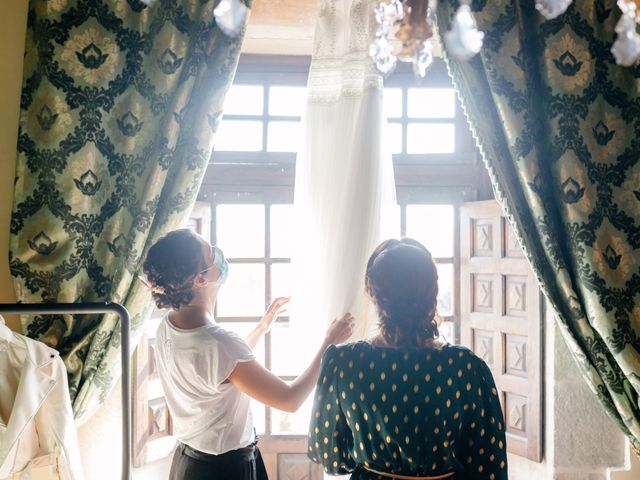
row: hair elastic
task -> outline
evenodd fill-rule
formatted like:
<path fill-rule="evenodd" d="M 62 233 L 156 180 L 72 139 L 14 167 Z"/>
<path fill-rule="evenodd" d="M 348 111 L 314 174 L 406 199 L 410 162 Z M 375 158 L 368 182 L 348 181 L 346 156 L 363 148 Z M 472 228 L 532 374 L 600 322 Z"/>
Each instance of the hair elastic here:
<path fill-rule="evenodd" d="M 137 275 L 139 279 L 145 287 L 147 287 L 152 293 L 157 294 L 163 294 L 165 293 L 165 289 L 161 287 L 157 286 L 154 286 L 151 282 L 140 275 Z"/>

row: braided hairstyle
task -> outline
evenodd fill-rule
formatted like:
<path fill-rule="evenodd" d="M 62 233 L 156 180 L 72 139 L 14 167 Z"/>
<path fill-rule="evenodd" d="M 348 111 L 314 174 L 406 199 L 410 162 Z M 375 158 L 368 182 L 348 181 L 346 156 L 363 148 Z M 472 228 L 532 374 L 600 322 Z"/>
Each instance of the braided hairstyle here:
<path fill-rule="evenodd" d="M 158 308 L 172 308 L 177 310 L 182 306 L 187 304 L 194 298 L 193 281 L 199 273 L 206 268 L 206 261 L 202 252 L 202 242 L 198 236 L 189 229 L 178 229 L 167 234 L 150 247 L 143 265 L 143 271 L 148 281 L 153 288 L 152 292 L 154 300 Z"/>
<path fill-rule="evenodd" d="M 368 262 L 365 279 L 365 287 L 368 294 L 372 299 L 378 311 L 380 332 L 387 343 L 397 348 L 422 348 L 429 345 L 439 335 L 436 317 L 437 313 L 438 278 L 436 266 L 429 251 L 419 241 L 409 238 L 385 240 L 375 249 Z"/>

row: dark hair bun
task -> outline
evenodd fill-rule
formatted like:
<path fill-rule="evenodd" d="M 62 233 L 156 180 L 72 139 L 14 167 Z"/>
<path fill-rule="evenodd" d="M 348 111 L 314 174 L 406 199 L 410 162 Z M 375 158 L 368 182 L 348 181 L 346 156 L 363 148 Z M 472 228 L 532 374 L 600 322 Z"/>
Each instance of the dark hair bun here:
<path fill-rule="evenodd" d="M 202 243 L 198 236 L 189 229 L 180 229 L 171 232 L 158 240 L 155 244 L 150 247 L 143 265 L 143 271 L 147 279 L 154 287 L 158 287 L 158 291 L 153 291 L 153 298 L 158 308 L 169 308 L 178 309 L 192 300 L 194 296 L 193 287 L 193 281 L 196 276 L 204 267 L 205 263 L 202 252 Z"/>
<path fill-rule="evenodd" d="M 439 336 L 436 319 L 436 312 L 438 289 L 438 279 L 436 266 L 429 251 L 415 239 L 405 238 L 401 240 L 392 239 L 382 242 L 371 255 L 367 267 L 365 282 L 367 292 L 373 300 L 378 312 L 380 330 L 387 343 L 396 347 L 413 348 L 420 348 Z"/>

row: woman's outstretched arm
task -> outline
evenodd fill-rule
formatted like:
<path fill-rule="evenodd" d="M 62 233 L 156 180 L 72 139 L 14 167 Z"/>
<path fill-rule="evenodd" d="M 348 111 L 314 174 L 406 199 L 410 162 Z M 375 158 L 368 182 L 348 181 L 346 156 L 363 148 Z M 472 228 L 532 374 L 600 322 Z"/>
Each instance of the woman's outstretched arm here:
<path fill-rule="evenodd" d="M 329 327 L 323 343 L 310 364 L 295 380 L 290 383 L 285 382 L 268 370 L 255 360 L 238 363 L 230 375 L 229 380 L 234 386 L 251 397 L 265 404 L 278 409 L 289 412 L 296 412 L 314 387 L 319 372 L 322 355 L 328 346 L 335 343 L 340 343 L 346 340 L 351 336 L 353 329 L 353 317 L 348 313 L 340 319 L 333 321 Z"/>

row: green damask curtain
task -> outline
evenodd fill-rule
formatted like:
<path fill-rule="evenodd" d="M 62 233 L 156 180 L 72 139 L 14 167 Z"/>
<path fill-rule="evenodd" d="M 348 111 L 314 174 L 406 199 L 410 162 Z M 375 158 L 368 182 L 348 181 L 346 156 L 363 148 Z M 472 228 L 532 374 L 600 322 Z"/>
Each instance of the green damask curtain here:
<path fill-rule="evenodd" d="M 212 150 L 214 134 L 221 117 L 224 97 L 235 73 L 243 35 L 231 40 L 216 27 L 213 14 L 216 0 L 159 0 L 149 7 L 137 0 L 31 0 L 28 17 L 14 203 L 11 227 L 10 264 L 20 302 L 120 301 L 131 312 L 134 338 L 151 307 L 150 296 L 135 277 L 144 252 L 153 240 L 184 222 L 194 202 Z M 24 319 L 25 333 L 58 349 L 65 358 L 76 420 L 83 420 L 105 399 L 119 375 L 119 325 L 114 315 L 77 318 L 62 316 Z"/>
<path fill-rule="evenodd" d="M 575 1 L 566 13 L 548 22 L 534 9 L 534 0 L 475 0 L 472 5 L 479 29 L 485 32 L 484 46 L 480 54 L 467 63 L 447 58 L 449 68 L 493 183 L 495 193 L 516 231 L 544 291 L 555 312 L 564 337 L 584 377 L 606 409 L 630 439 L 636 450 L 640 449 L 640 160 L 640 68 L 617 67 L 610 51 L 619 14 L 615 0 Z M 441 0 L 437 12 L 441 35 L 448 29 L 458 1 Z"/>

